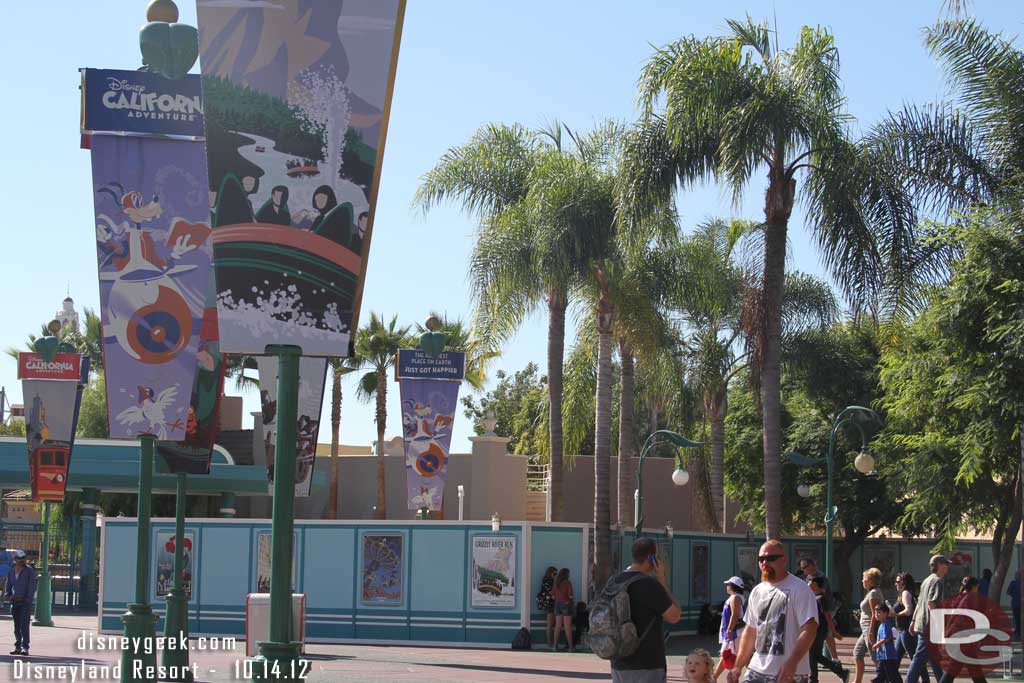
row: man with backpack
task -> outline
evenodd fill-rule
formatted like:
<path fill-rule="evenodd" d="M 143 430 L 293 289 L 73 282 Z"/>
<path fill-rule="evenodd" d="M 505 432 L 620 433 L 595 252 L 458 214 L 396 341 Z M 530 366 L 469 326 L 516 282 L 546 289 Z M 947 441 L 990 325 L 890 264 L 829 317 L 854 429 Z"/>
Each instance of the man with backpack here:
<path fill-rule="evenodd" d="M 770 540 L 761 546 L 758 559 L 763 580 L 751 592 L 744 617 L 746 627 L 741 637 L 735 667 L 728 675 L 729 683 L 736 683 L 743 668 L 748 666 L 743 683 L 809 683 L 811 675 L 808 653 L 816 638 L 818 613 L 816 598 L 806 583 L 788 572 L 786 550 L 779 540 Z"/>
<path fill-rule="evenodd" d="M 613 577 L 593 602 L 590 612 L 590 647 L 598 656 L 611 661 L 612 681 L 619 683 L 665 683 L 667 674 L 664 639 L 660 622 L 677 623 L 681 616 L 680 607 L 668 588 L 665 576 L 665 566 L 657 559 L 657 544 L 651 538 L 639 538 L 631 547 L 632 563 L 625 572 Z"/>

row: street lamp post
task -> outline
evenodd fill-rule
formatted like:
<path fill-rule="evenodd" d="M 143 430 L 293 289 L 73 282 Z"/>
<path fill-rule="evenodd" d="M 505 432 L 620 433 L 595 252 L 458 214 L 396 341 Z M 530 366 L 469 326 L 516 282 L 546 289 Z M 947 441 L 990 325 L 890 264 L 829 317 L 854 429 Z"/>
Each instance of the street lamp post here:
<path fill-rule="evenodd" d="M 854 417 L 859 413 L 878 420 L 878 415 L 873 410 L 860 406 L 853 405 L 845 407 L 836 417 L 832 426 L 827 454 L 824 458 L 812 458 L 793 452 L 785 452 L 786 459 L 800 466 L 817 466 L 824 463 L 826 467 L 826 512 L 824 520 L 826 528 L 825 543 L 825 576 L 831 584 L 832 578 L 832 529 L 839 510 L 832 502 L 833 487 L 834 453 L 837 435 L 840 427 L 846 424 L 852 424 L 860 433 L 862 440 L 862 447 L 854 462 L 855 468 L 863 474 L 870 474 L 874 469 L 875 461 L 868 451 L 867 436 L 862 426 Z M 809 495 L 809 488 L 803 485 L 797 489 L 801 496 Z"/>
<path fill-rule="evenodd" d="M 691 448 L 703 446 L 703 442 L 693 441 L 675 432 L 668 430 L 657 430 L 648 437 L 641 451 L 637 469 L 637 487 L 635 497 L 635 536 L 639 537 L 642 533 L 644 518 L 643 512 L 642 475 L 644 462 L 651 448 L 660 440 L 668 441 L 678 448 Z M 684 486 L 688 481 L 689 475 L 683 466 L 683 460 L 681 455 L 677 450 L 676 455 L 677 468 L 672 475 L 672 482 L 678 486 Z"/>

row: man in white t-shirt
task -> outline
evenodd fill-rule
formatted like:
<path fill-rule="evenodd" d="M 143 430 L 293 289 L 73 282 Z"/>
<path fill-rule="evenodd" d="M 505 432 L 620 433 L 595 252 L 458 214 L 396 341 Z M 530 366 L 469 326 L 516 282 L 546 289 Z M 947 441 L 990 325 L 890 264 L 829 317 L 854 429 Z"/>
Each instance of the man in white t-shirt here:
<path fill-rule="evenodd" d="M 817 632 L 817 606 L 814 594 L 805 583 L 787 571 L 787 559 L 785 547 L 779 540 L 770 540 L 761 546 L 758 558 L 763 580 L 752 591 L 748 600 L 744 620 L 746 626 L 740 640 L 736 665 L 729 675 L 729 683 L 738 683 L 743 668 L 748 667 L 742 679 L 745 683 L 807 683 L 811 677 L 807 655 Z"/>

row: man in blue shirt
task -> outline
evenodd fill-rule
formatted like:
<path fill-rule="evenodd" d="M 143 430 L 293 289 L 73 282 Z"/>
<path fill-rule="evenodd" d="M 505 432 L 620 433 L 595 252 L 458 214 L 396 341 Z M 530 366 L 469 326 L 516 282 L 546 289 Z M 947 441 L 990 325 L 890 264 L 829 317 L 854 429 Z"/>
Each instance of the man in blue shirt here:
<path fill-rule="evenodd" d="M 14 623 L 15 639 L 15 648 L 10 655 L 29 655 L 30 622 L 33 603 L 36 591 L 37 581 L 34 569 L 27 565 L 27 558 L 24 550 L 15 550 L 14 554 L 15 564 L 9 574 L 5 592 L 7 599 L 11 602 L 12 618 Z"/>

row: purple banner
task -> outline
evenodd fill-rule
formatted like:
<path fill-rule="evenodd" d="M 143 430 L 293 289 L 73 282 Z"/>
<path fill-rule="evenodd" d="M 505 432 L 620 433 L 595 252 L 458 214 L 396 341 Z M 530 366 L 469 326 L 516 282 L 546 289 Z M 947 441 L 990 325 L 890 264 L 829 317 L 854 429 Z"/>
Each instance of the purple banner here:
<path fill-rule="evenodd" d="M 408 510 L 426 509 L 441 510 L 446 477 L 446 470 L 460 381 L 399 378 L 406 462 Z"/>
<path fill-rule="evenodd" d="M 142 434 L 154 434 L 161 440 L 181 441 L 187 437 L 189 412 L 197 366 L 205 304 L 211 276 L 210 221 L 204 146 L 201 142 L 95 135 L 91 145 L 109 434 L 113 438 L 135 438 Z"/>
<path fill-rule="evenodd" d="M 299 365 L 299 384 L 298 393 L 295 495 L 299 497 L 309 496 L 315 462 L 316 448 L 326 378 L 327 360 L 323 358 L 301 357 Z M 274 448 L 276 442 L 277 420 L 277 397 L 278 359 L 274 357 L 257 357 L 262 411 L 263 432 L 268 471 L 268 480 L 273 483 Z"/>

